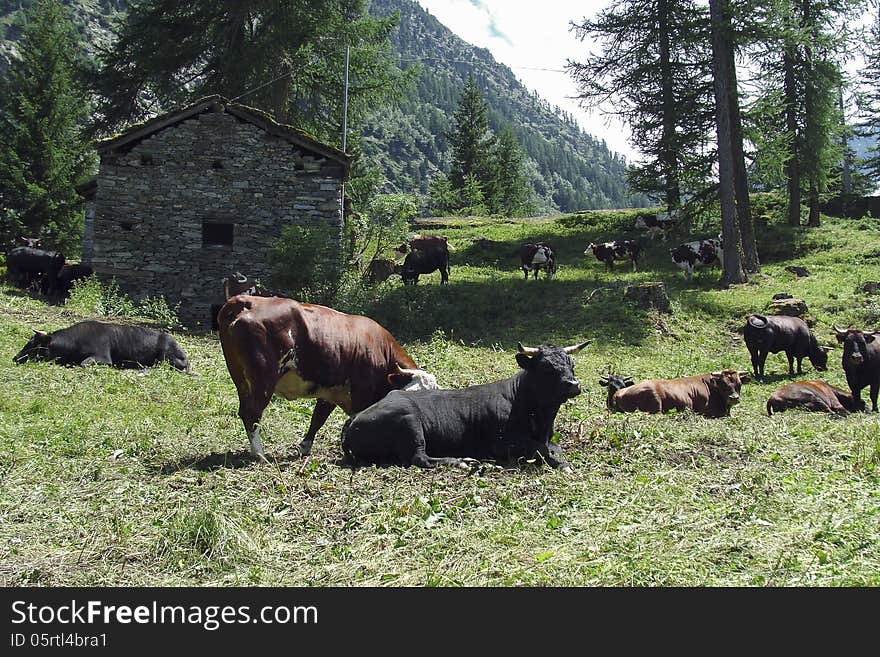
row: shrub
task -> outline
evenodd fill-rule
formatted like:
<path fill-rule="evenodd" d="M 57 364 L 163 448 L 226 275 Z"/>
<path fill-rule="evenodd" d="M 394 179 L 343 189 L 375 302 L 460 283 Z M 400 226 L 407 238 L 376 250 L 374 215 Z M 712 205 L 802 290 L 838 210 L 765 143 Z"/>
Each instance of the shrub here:
<path fill-rule="evenodd" d="M 106 317 L 124 317 L 149 319 L 168 329 L 180 327 L 178 314 L 180 303 L 171 308 L 164 296 L 150 296 L 137 303 L 120 290 L 116 280 L 112 279 L 109 283 L 103 283 L 94 276 L 74 281 L 67 305 L 91 315 Z"/>

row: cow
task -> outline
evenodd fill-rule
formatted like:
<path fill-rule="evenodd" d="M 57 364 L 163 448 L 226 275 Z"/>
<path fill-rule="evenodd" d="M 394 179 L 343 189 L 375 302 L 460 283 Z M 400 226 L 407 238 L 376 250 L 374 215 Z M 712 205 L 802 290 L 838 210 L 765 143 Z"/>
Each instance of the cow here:
<path fill-rule="evenodd" d="M 337 405 L 350 416 L 376 402 L 393 389 L 417 390 L 438 388 L 435 377 L 421 369 L 388 331 L 373 320 L 363 316 L 345 314 L 324 306 L 298 302 L 289 298 L 241 295 L 230 298 L 218 313 L 219 336 L 225 360 L 239 397 L 239 414 L 249 439 L 251 452 L 255 457 L 266 460 L 259 433 L 259 424 L 265 409 L 274 393 L 289 400 L 303 398 L 316 398 L 308 430 L 298 448 L 300 455 L 309 456 L 315 436 Z"/>
<path fill-rule="evenodd" d="M 34 285 L 38 285 L 44 275 L 56 276 L 65 263 L 65 257 L 59 252 L 45 250 L 28 246 L 19 246 L 10 250 L 7 255 L 7 277 L 12 284 L 22 288 L 28 288 Z"/>
<path fill-rule="evenodd" d="M 144 368 L 167 362 L 175 369 L 190 372 L 188 357 L 171 335 L 161 331 L 139 326 L 89 320 L 76 323 L 69 327 L 52 332 L 33 330 L 34 335 L 13 359 L 13 363 L 20 364 L 29 360 L 40 361 L 51 361 L 64 365 L 74 365 L 87 366 L 95 364 L 104 364 L 119 368 Z"/>
<path fill-rule="evenodd" d="M 441 284 L 448 284 L 450 271 L 449 264 L 449 252 L 444 241 L 433 248 L 419 249 L 414 249 L 407 254 L 399 271 L 404 285 L 417 285 L 420 274 L 428 274 L 439 270 L 441 277 Z"/>
<path fill-rule="evenodd" d="M 93 270 L 91 266 L 80 263 L 65 263 L 57 273 L 50 272 L 46 272 L 43 276 L 40 283 L 41 292 L 52 299 L 56 299 L 63 302 L 69 297 L 74 281 L 83 279 L 93 275 Z"/>
<path fill-rule="evenodd" d="M 245 294 L 255 296 L 263 296 L 267 297 L 276 296 L 273 292 L 264 287 L 257 281 L 237 271 L 223 279 L 223 286 L 224 300 L 240 294 Z"/>
<path fill-rule="evenodd" d="M 383 399 L 351 418 L 342 429 L 342 445 L 346 460 L 353 464 L 391 462 L 428 468 L 440 465 L 463 466 L 467 459 L 491 459 L 501 462 L 539 458 L 552 467 L 570 471 L 570 466 L 561 456 L 561 450 L 551 446 L 555 419 L 561 404 L 581 393 L 580 383 L 575 376 L 572 356 L 586 346 L 589 341 L 570 347 L 561 348 L 551 345 L 529 348 L 519 344 L 516 360 L 522 370 L 508 379 L 459 389 L 443 390 L 425 390 L 411 393 L 391 392 Z"/>
<path fill-rule="evenodd" d="M 413 236 L 393 250 L 400 255 L 405 255 L 412 251 L 431 251 L 444 250 L 448 252 L 451 250 L 448 244 L 448 237 L 439 235 L 424 235 L 418 234 Z"/>
<path fill-rule="evenodd" d="M 519 254 L 521 265 L 525 280 L 528 280 L 530 271 L 534 271 L 534 279 L 537 280 L 539 271 L 544 270 L 547 278 L 552 279 L 557 269 L 557 262 L 555 254 L 550 245 L 544 242 L 538 242 L 536 243 L 527 243 L 522 245 L 519 250 Z"/>
<path fill-rule="evenodd" d="M 672 212 L 661 212 L 655 213 L 641 212 L 636 216 L 635 229 L 646 231 L 650 239 L 655 240 L 659 235 L 662 241 L 666 240 L 668 232 L 677 225 L 677 218 Z"/>
<path fill-rule="evenodd" d="M 615 410 L 612 401 L 615 393 L 619 390 L 633 385 L 632 377 L 628 376 L 623 376 L 612 374 L 608 374 L 600 378 L 599 382 L 601 387 L 607 387 L 606 405 L 609 410 Z"/>
<path fill-rule="evenodd" d="M 802 375 L 802 359 L 808 357 L 814 368 L 821 372 L 827 370 L 828 352 L 833 348 L 820 346 L 815 336 L 802 318 L 782 315 L 769 316 L 754 314 L 747 318 L 743 331 L 745 344 L 750 353 L 755 378 L 764 378 L 765 364 L 768 354 L 784 351 L 788 360 L 788 375 L 794 376 L 794 360 L 797 359 L 797 373 Z"/>
<path fill-rule="evenodd" d="M 613 271 L 613 265 L 615 260 L 631 260 L 633 271 L 637 271 L 637 261 L 641 254 L 642 250 L 639 244 L 633 240 L 617 240 L 613 241 L 600 243 L 590 243 L 584 252 L 584 256 L 592 253 L 597 259 L 605 264 L 606 271 Z"/>
<path fill-rule="evenodd" d="M 878 412 L 878 392 L 880 392 L 880 341 L 876 337 L 880 331 L 865 331 L 857 329 L 839 329 L 835 327 L 836 339 L 843 345 L 842 366 L 855 403 L 861 404 L 861 390 L 868 385 L 873 412 Z"/>
<path fill-rule="evenodd" d="M 392 260 L 388 259 L 375 259 L 370 262 L 363 274 L 363 278 L 367 283 L 372 284 L 383 282 L 389 278 L 392 274 L 400 274 L 403 268 L 399 266 Z"/>
<path fill-rule="evenodd" d="M 670 254 L 673 262 L 684 271 L 686 280 L 691 280 L 695 269 L 700 266 L 707 266 L 716 262 L 723 268 L 723 245 L 720 233 L 718 238 L 704 239 L 683 243 L 674 249 L 670 249 Z"/>
<path fill-rule="evenodd" d="M 855 402 L 852 394 L 822 381 L 813 380 L 809 381 L 799 381 L 787 384 L 774 391 L 766 403 L 766 411 L 769 417 L 775 412 L 781 412 L 793 408 L 844 415 L 854 411 L 862 411 L 866 408 L 862 401 Z"/>
<path fill-rule="evenodd" d="M 619 390 L 613 394 L 610 404 L 612 410 L 627 412 L 640 411 L 650 413 L 690 410 L 710 418 L 718 418 L 728 416 L 733 405 L 739 403 L 741 384 L 749 382 L 750 378 L 748 372 L 733 370 L 724 370 L 705 374 L 669 379 L 646 380 Z"/>

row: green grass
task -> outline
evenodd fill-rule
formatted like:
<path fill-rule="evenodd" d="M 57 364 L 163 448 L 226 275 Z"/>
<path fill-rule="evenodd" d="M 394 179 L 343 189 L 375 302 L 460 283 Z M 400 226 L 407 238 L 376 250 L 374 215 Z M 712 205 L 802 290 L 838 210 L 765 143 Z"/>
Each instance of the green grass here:
<path fill-rule="evenodd" d="M 437 272 L 406 289 L 395 279 L 339 307 L 376 318 L 447 388 L 495 380 L 515 373 L 515 344 L 594 342 L 575 358 L 585 393 L 564 405 L 556 423 L 558 438 L 575 471 L 569 476 L 542 466 L 508 470 L 487 464 L 473 475 L 455 469 L 341 468 L 339 432 L 345 417 L 337 410 L 318 437 L 310 459 L 293 459 L 293 449 L 307 428 L 313 402 L 273 400 L 264 417 L 264 443 L 274 462 L 265 466 L 242 457 L 248 444 L 237 414 L 237 399 L 215 335 L 175 333 L 198 375 L 188 377 L 165 366 L 144 372 L 10 362 L 35 328 L 54 330 L 84 317 L 79 310 L 47 306 L 5 286 L 0 294 L 0 585 L 335 585 L 877 586 L 880 580 L 880 420 L 869 413 L 840 418 L 793 411 L 767 418 L 762 409 L 770 392 L 786 380 L 784 354 L 767 359 L 768 382 L 747 384 L 731 418 L 710 420 L 687 413 L 656 416 L 608 413 L 598 378 L 610 368 L 639 378 L 679 376 L 728 367 L 750 369 L 740 331 L 745 315 L 764 309 L 775 292 L 788 292 L 806 299 L 821 343 L 831 344 L 834 326 L 880 321 L 880 300 L 857 291 L 865 280 L 880 280 L 880 226 L 875 222 L 824 218 L 823 228 L 793 230 L 773 222 L 758 227 L 764 270 L 746 285 L 717 290 L 718 269 L 703 270 L 688 284 L 668 259 L 668 248 L 688 236 L 650 246 L 643 270 L 634 274 L 621 264 L 612 275 L 583 251 L 588 242 L 629 235 L 632 214 L 618 211 L 528 221 L 436 220 L 427 231 L 447 234 L 454 249 L 450 285 L 440 287 Z M 559 252 L 560 268 L 555 280 L 524 281 L 513 252 L 523 240 L 547 239 Z M 663 316 L 630 308 L 615 282 L 666 281 L 674 312 Z M 806 361 L 804 376 L 846 387 L 837 350 L 826 373 L 815 373 Z M 790 263 L 807 266 L 813 275 L 799 280 L 783 268 Z M 478 236 L 496 241 L 486 249 L 474 245 Z"/>

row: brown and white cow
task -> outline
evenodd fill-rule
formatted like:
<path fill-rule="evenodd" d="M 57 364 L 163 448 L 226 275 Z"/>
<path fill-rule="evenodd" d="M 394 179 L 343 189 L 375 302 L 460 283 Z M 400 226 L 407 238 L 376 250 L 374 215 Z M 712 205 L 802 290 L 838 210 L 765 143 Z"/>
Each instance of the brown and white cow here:
<path fill-rule="evenodd" d="M 729 416 L 731 407 L 739 402 L 741 384 L 750 380 L 748 371 L 724 370 L 711 373 L 679 378 L 646 380 L 619 390 L 612 396 L 609 406 L 616 411 L 630 412 L 639 411 L 650 413 L 690 410 L 710 418 Z"/>
<path fill-rule="evenodd" d="M 850 412 L 865 410 L 864 402 L 856 402 L 851 393 L 817 380 L 791 382 L 779 388 L 768 398 L 766 409 L 768 416 L 772 416 L 774 412 L 781 412 L 792 408 L 845 415 Z"/>
<path fill-rule="evenodd" d="M 317 398 L 309 428 L 299 447 L 301 455 L 309 455 L 315 436 L 336 406 L 340 406 L 349 416 L 368 407 L 395 389 L 413 390 L 438 388 L 435 377 L 420 369 L 389 332 L 373 320 L 363 316 L 345 314 L 324 306 L 302 303 L 287 298 L 240 295 L 229 299 L 219 311 L 218 320 L 220 341 L 229 372 L 238 391 L 240 416 L 248 436 L 252 454 L 265 459 L 259 433 L 259 423 L 273 393 L 288 399 Z"/>

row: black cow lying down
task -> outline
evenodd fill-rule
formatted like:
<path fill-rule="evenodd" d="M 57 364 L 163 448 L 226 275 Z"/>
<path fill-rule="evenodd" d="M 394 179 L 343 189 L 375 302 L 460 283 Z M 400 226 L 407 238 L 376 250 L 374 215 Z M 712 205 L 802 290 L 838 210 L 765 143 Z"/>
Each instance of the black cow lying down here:
<path fill-rule="evenodd" d="M 342 447 L 348 462 L 398 463 L 429 468 L 438 465 L 465 466 L 464 458 L 491 459 L 502 462 L 540 457 L 552 467 L 571 471 L 558 448 L 550 443 L 556 416 L 563 402 L 580 394 L 580 384 L 574 373 L 574 362 L 569 355 L 579 352 L 588 342 L 563 349 L 547 344 L 536 348 L 519 347 L 516 359 L 522 371 L 505 380 L 458 389 L 423 390 L 408 392 L 392 391 L 382 399 L 350 419 L 342 429 Z"/>
<path fill-rule="evenodd" d="M 163 332 L 143 327 L 95 321 L 84 321 L 50 333 L 34 330 L 33 336 L 12 361 L 17 364 L 32 360 L 46 360 L 65 365 L 82 365 L 104 364 L 122 368 L 144 368 L 166 361 L 174 368 L 189 372 L 188 358 L 172 336 Z"/>

